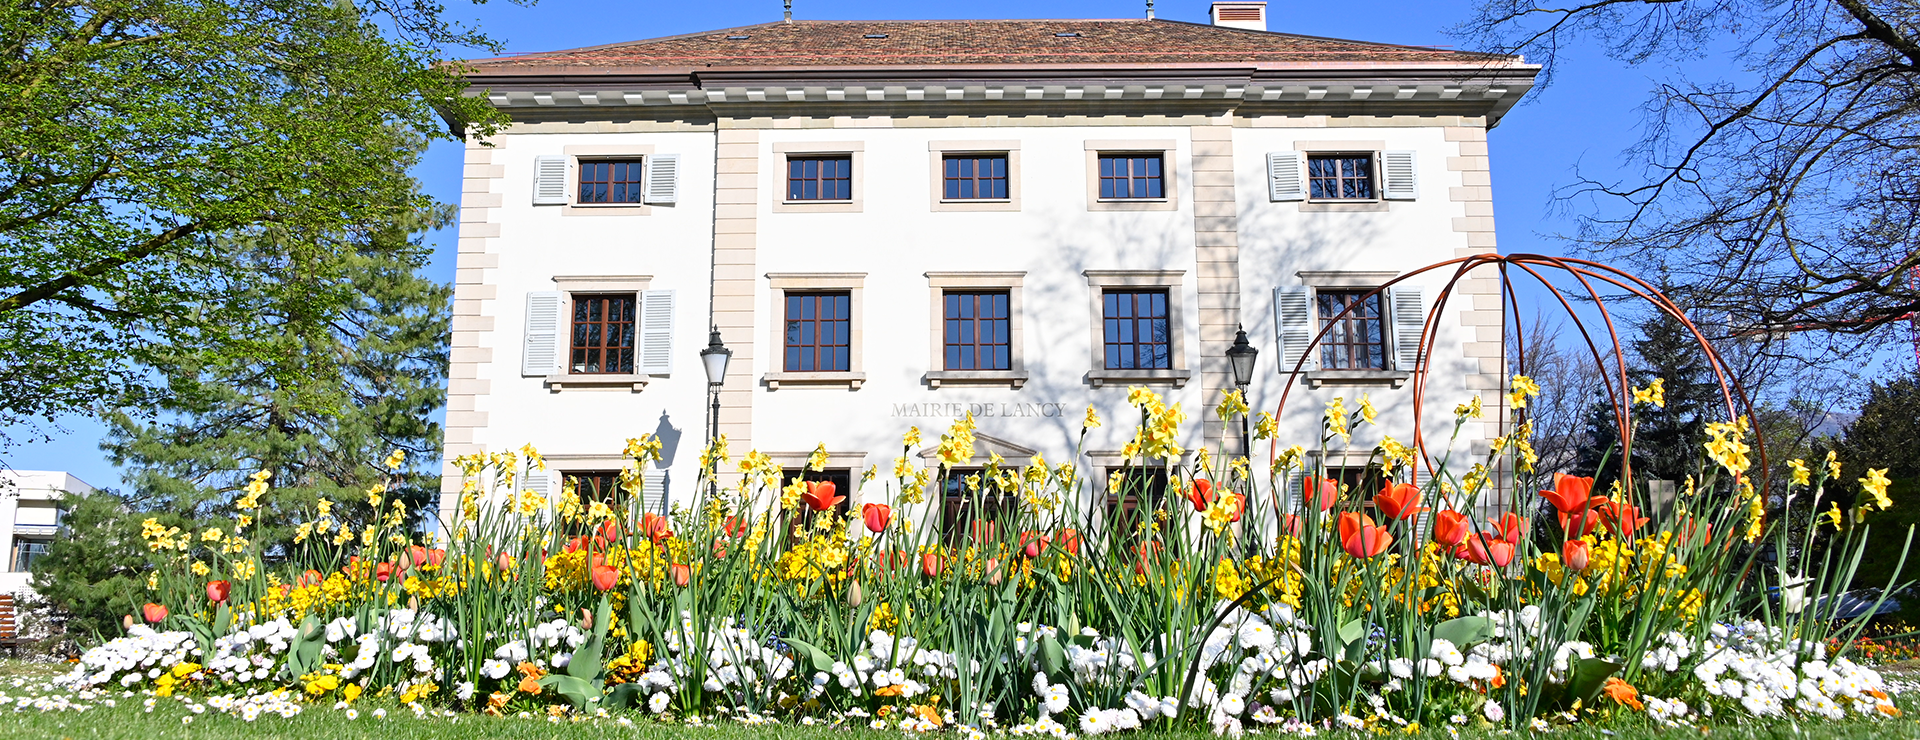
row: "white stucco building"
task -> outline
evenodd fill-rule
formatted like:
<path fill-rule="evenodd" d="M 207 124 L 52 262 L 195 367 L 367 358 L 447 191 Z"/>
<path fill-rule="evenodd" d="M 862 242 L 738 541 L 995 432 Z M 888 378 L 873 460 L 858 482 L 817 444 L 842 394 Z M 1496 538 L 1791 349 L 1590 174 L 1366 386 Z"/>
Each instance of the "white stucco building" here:
<path fill-rule="evenodd" d="M 1494 249 L 1487 131 L 1528 91 L 1537 68 L 1515 58 L 1267 32 L 1264 2 L 1214 3 L 1212 25 L 1156 20 L 788 21 L 598 47 L 470 62 L 471 88 L 514 119 L 504 133 L 468 143 L 462 200 L 446 457 L 536 445 L 558 472 L 581 475 L 618 469 L 625 438 L 653 431 L 667 444 L 652 496 L 687 497 L 707 430 L 707 381 L 698 356 L 714 328 L 732 351 L 718 419 L 735 455 L 758 448 L 793 469 L 821 442 L 833 454 L 829 474 L 846 483 L 870 465 L 889 470 L 910 424 L 933 439 L 963 412 L 977 417 L 981 456 L 1072 458 L 1089 404 L 1108 421 L 1088 438 L 1082 463 L 1103 476 L 1133 432 L 1126 388 L 1145 384 L 1187 409 L 1195 446 L 1238 448 L 1239 431 L 1214 419 L 1213 406 L 1233 383 L 1225 355 L 1242 326 L 1259 352 L 1250 401 L 1270 411 L 1307 342 L 1340 307 L 1359 300 L 1366 316 L 1334 329 L 1343 346 L 1312 352 L 1282 423 L 1283 444 L 1317 445 L 1320 405 L 1369 393 L 1392 435 L 1411 437 L 1410 392 L 1417 327 L 1450 275 L 1440 273 L 1369 296 L 1367 291 L 1420 266 Z M 1429 441 L 1444 447 L 1454 405 L 1477 393 L 1495 409 L 1501 384 L 1498 285 L 1490 272 L 1461 281 L 1443 315 L 1427 379 Z M 1466 431 L 1468 444 L 1498 433 L 1492 422 Z M 459 489 L 458 470 L 447 468 L 448 503 Z"/>
<path fill-rule="evenodd" d="M 0 594 L 12 594 L 32 590 L 30 568 L 33 560 L 44 554 L 49 544 L 62 534 L 64 509 L 61 500 L 68 495 L 90 493 L 95 489 L 71 474 L 60 471 L 0 470 L 0 526 L 0 552 L 5 554 L 4 568 L 0 568 Z"/>

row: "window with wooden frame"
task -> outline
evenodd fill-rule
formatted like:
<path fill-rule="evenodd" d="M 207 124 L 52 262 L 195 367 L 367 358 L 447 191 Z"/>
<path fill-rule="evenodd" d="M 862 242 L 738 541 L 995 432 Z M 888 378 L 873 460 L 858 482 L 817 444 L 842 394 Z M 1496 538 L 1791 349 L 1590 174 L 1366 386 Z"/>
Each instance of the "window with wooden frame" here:
<path fill-rule="evenodd" d="M 1374 178 L 1373 154 L 1309 154 L 1307 158 L 1308 174 L 1308 197 L 1312 200 L 1373 200 L 1379 198 Z"/>
<path fill-rule="evenodd" d="M 1372 498 L 1384 488 L 1387 480 L 1384 469 L 1378 464 L 1366 465 L 1337 465 L 1326 467 L 1325 476 L 1340 484 L 1344 499 L 1358 501 L 1361 509 L 1370 512 L 1376 507 Z"/>
<path fill-rule="evenodd" d="M 576 374 L 631 374 L 635 372 L 636 322 L 636 294 L 578 294 L 572 297 L 573 311 L 569 358 L 569 372 Z"/>
<path fill-rule="evenodd" d="M 803 467 L 784 471 L 783 476 L 783 488 L 797 482 L 829 482 L 835 485 L 835 496 L 844 498 L 833 508 L 837 518 L 844 520 L 850 515 L 854 499 L 858 498 L 857 491 L 851 483 L 855 479 L 850 468 L 828 468 L 818 471 Z M 812 514 L 812 510 L 804 504 L 788 514 L 787 525 L 790 530 L 807 522 Z"/>
<path fill-rule="evenodd" d="M 849 292 L 787 292 L 785 296 L 785 318 L 783 372 L 847 372 L 851 370 L 851 297 Z"/>
<path fill-rule="evenodd" d="M 1381 293 L 1365 289 L 1320 289 L 1315 291 L 1317 313 L 1325 333 L 1321 343 L 1320 368 L 1327 370 L 1384 370 L 1388 368 L 1386 332 Z"/>
<path fill-rule="evenodd" d="M 852 156 L 848 154 L 824 154 L 820 155 L 790 155 L 788 159 L 787 192 L 786 201 L 848 201 L 853 199 L 852 180 Z"/>
<path fill-rule="evenodd" d="M 620 470 L 602 470 L 600 471 L 571 471 L 563 473 L 565 480 L 573 485 L 576 494 L 583 503 L 598 501 L 611 504 L 617 500 L 625 498 L 625 492 L 620 483 Z"/>
<path fill-rule="evenodd" d="M 578 164 L 578 186 L 576 204 L 639 204 L 644 202 L 644 189 L 646 170 L 644 158 L 625 159 L 581 159 Z"/>
<path fill-rule="evenodd" d="M 943 157 L 943 198 L 950 200 L 1004 200 L 1010 198 L 1008 157 L 1005 153 L 993 154 L 948 154 Z"/>
<path fill-rule="evenodd" d="M 1108 524 L 1123 543 L 1130 544 L 1138 539 L 1138 531 L 1152 511 L 1159 507 L 1165 499 L 1171 482 L 1166 467 L 1127 466 L 1118 469 L 1121 478 L 1117 488 L 1109 487 L 1106 499 L 1107 512 L 1110 518 Z M 1116 471 L 1108 470 L 1108 476 Z"/>
<path fill-rule="evenodd" d="M 1011 492 L 1003 490 L 985 475 L 985 468 L 955 468 L 950 470 L 945 480 L 941 533 L 943 543 L 951 547 L 963 546 L 970 537 L 989 539 L 995 534 L 986 530 L 976 532 L 975 522 L 981 523 L 1006 521 L 1019 505 L 1019 498 Z M 967 478 L 977 476 L 977 488 L 968 485 Z"/>
<path fill-rule="evenodd" d="M 1010 297 L 1008 291 L 949 291 L 944 294 L 944 369 L 949 371 L 970 370 L 1004 371 L 1011 369 L 1011 336 Z"/>
<path fill-rule="evenodd" d="M 1173 367 L 1167 290 L 1163 289 L 1140 290 L 1108 289 L 1102 293 L 1104 361 L 1106 369 L 1169 369 Z"/>
<path fill-rule="evenodd" d="M 1148 199 L 1158 199 L 1166 197 L 1163 172 L 1163 155 L 1159 153 L 1101 153 L 1098 160 L 1099 188 L 1099 198 L 1105 200 Z"/>

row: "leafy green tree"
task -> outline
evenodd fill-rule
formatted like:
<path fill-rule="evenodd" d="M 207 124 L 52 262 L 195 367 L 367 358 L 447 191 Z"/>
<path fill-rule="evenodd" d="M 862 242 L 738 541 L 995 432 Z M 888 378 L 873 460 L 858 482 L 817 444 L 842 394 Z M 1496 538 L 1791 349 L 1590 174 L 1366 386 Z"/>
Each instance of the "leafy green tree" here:
<path fill-rule="evenodd" d="M 197 355 L 213 366 L 246 360 L 284 386 L 300 382 L 302 365 L 277 352 L 277 338 L 251 333 L 251 297 L 262 291 L 334 285 L 355 269 L 323 236 L 403 217 L 429 205 L 403 172 L 419 157 L 418 137 L 453 138 L 457 129 L 488 134 L 504 119 L 482 98 L 462 96 L 465 84 L 441 50 L 492 45 L 483 35 L 443 20 L 437 2 L 343 3 L 326 0 L 24 0 L 0 4 L 0 201 L 0 358 L 0 444 L 18 422 L 114 406 L 138 407 L 167 392 L 144 367 L 185 363 Z M 301 297 L 319 315 L 344 307 L 345 293 L 320 293 Z M 287 274 L 307 279 L 275 286 Z"/>
<path fill-rule="evenodd" d="M 1842 464 L 1843 476 L 1829 484 L 1833 498 L 1847 509 L 1864 494 L 1857 482 L 1871 469 L 1885 469 L 1894 482 L 1887 491 L 1893 505 L 1885 511 L 1872 507 L 1867 516 L 1870 543 L 1852 583 L 1856 587 L 1885 587 L 1892 576 L 1909 526 L 1920 523 L 1920 466 L 1920 375 L 1910 375 L 1883 383 L 1871 383 L 1859 414 L 1832 445 Z M 1910 555 L 1901 580 L 1912 580 L 1920 570 L 1920 564 Z M 1906 617 L 1920 617 L 1920 599 L 1908 598 Z"/>
<path fill-rule="evenodd" d="M 35 560 L 32 570 L 35 590 L 55 607 L 57 621 L 68 635 L 82 638 L 120 633 L 123 615 L 139 613 L 147 552 L 140 537 L 140 519 L 132 515 L 123 499 L 105 490 L 66 498 L 64 522 L 69 529 L 84 536 L 57 538 L 51 543 L 46 554 Z"/>

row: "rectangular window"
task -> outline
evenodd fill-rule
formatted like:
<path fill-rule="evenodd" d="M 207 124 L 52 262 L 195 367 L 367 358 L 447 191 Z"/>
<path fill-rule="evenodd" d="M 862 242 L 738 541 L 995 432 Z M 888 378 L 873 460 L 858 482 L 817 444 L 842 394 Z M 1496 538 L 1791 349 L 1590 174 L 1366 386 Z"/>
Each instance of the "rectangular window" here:
<path fill-rule="evenodd" d="M 800 481 L 811 482 L 829 482 L 835 485 L 835 496 L 845 498 L 833 508 L 837 517 L 844 520 L 851 512 L 854 500 L 859 497 L 858 492 L 852 485 L 853 477 L 849 469 L 825 469 L 817 472 L 804 467 L 796 470 L 789 470 L 783 473 L 783 487 Z M 804 523 L 804 512 L 811 511 L 809 507 L 802 505 L 788 514 L 788 529 Z"/>
<path fill-rule="evenodd" d="M 22 539 L 16 539 L 14 547 L 14 553 L 11 559 L 12 571 L 17 572 L 28 572 L 35 561 L 47 554 L 50 543 L 45 541 Z"/>
<path fill-rule="evenodd" d="M 1106 499 L 1112 530 L 1125 543 L 1130 545 L 1137 540 L 1140 527 L 1147 522 L 1146 516 L 1159 507 L 1170 484 L 1167 470 L 1162 467 L 1129 467 L 1119 469 L 1121 480 L 1117 489 L 1111 489 Z"/>
<path fill-rule="evenodd" d="M 1011 368 L 1009 297 L 1008 292 L 947 292 L 944 296 L 944 318 L 945 370 L 1007 370 Z"/>
<path fill-rule="evenodd" d="M 1100 154 L 1099 159 L 1100 199 L 1157 199 L 1165 197 L 1161 154 Z"/>
<path fill-rule="evenodd" d="M 787 201 L 852 200 L 852 157 L 846 153 L 820 156 L 789 156 Z"/>
<path fill-rule="evenodd" d="M 790 292 L 785 295 L 784 372 L 850 372 L 850 292 L 800 293 Z"/>
<path fill-rule="evenodd" d="M 624 498 L 624 491 L 620 488 L 620 471 L 577 471 L 564 473 L 566 480 L 574 485 L 576 493 L 582 502 L 591 502 L 598 501 L 612 503 L 618 498 Z"/>
<path fill-rule="evenodd" d="M 948 155 L 943 158 L 944 174 L 944 198 L 950 200 L 983 199 L 1009 199 L 1008 180 L 1008 157 L 1004 154 L 969 154 L 965 155 Z"/>
<path fill-rule="evenodd" d="M 1328 466 L 1324 475 L 1338 483 L 1349 500 L 1359 500 L 1362 510 L 1370 510 L 1374 508 L 1373 496 L 1378 493 L 1385 487 L 1387 480 L 1384 469 L 1379 464 L 1363 465 Z"/>
<path fill-rule="evenodd" d="M 1316 290 L 1318 312 L 1322 328 L 1327 330 L 1320 345 L 1322 368 L 1332 370 L 1386 370 L 1385 333 L 1381 295 L 1365 289 L 1351 290 L 1327 290 Z"/>
<path fill-rule="evenodd" d="M 1371 200 L 1377 198 L 1374 186 L 1372 156 L 1365 154 L 1339 154 L 1335 155 L 1308 155 L 1309 199 L 1324 200 Z"/>
<path fill-rule="evenodd" d="M 630 374 L 634 373 L 636 296 L 632 294 L 578 295 L 573 297 L 573 313 L 570 349 L 570 372 L 577 374 Z"/>
<path fill-rule="evenodd" d="M 645 171 L 643 159 L 621 159 L 617 160 L 580 160 L 579 165 L 579 194 L 576 204 L 638 204 L 643 202 L 642 185 Z"/>
<path fill-rule="evenodd" d="M 945 482 L 943 502 L 942 541 L 950 547 L 957 547 L 965 544 L 970 536 L 982 541 L 991 540 L 996 534 L 987 530 L 991 522 L 1009 522 L 1019 503 L 1018 497 L 1011 492 L 1000 489 L 980 468 L 956 468 L 950 470 Z M 967 485 L 967 477 L 978 476 L 978 490 Z"/>
<path fill-rule="evenodd" d="M 1103 292 L 1103 328 L 1105 369 L 1170 369 L 1172 364 L 1167 290 L 1108 290 Z"/>

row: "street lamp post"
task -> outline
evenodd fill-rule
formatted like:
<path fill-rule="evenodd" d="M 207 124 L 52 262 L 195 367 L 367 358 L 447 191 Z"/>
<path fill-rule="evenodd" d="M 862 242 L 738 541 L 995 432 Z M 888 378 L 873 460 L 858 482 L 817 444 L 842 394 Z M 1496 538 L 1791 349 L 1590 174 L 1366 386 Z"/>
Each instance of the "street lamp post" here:
<path fill-rule="evenodd" d="M 1252 380 L 1258 351 L 1250 342 L 1244 329 L 1237 327 L 1237 335 L 1232 345 L 1226 352 L 1232 371 L 1234 382 L 1242 397 L 1242 401 L 1246 402 L 1246 392 Z M 1243 454 L 1251 456 L 1251 448 L 1247 417 L 1244 413 L 1241 418 Z"/>
<path fill-rule="evenodd" d="M 708 346 L 699 353 L 708 380 L 710 400 L 710 415 L 707 433 L 707 441 L 709 448 L 717 438 L 720 407 L 720 390 L 723 385 L 728 364 L 732 354 L 732 350 L 724 346 L 718 328 L 713 326 Z"/>

